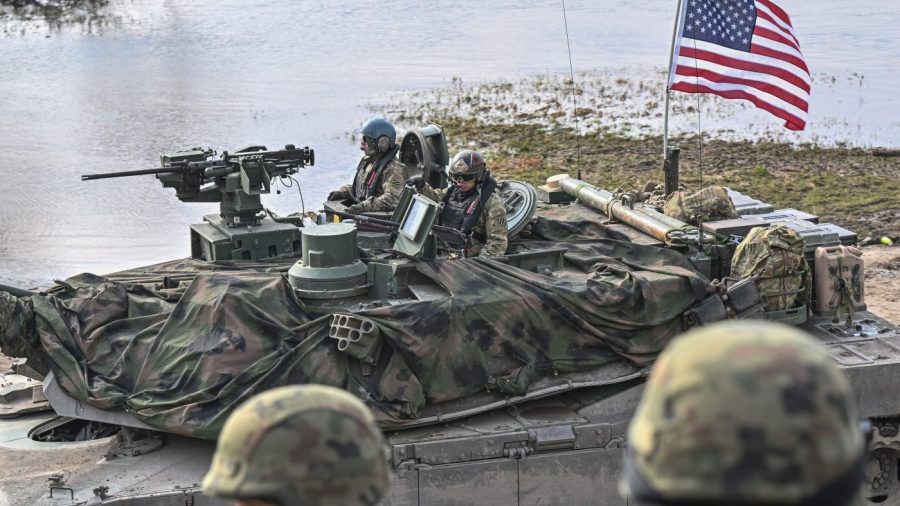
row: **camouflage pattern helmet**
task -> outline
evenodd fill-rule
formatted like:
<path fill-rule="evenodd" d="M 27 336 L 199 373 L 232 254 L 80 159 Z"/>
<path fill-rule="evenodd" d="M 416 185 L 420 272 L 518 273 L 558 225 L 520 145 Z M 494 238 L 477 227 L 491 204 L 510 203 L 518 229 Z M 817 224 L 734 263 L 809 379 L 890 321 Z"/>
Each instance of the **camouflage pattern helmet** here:
<path fill-rule="evenodd" d="M 272 502 L 281 506 L 296 505 L 313 506 L 376 505 L 389 487 L 389 477 L 383 436 L 371 413 L 361 401 L 345 391 L 321 385 L 293 385 L 265 391 L 239 406 L 227 420 L 220 435 L 211 467 L 202 484 L 204 492 L 213 496 L 234 499 L 252 499 Z"/>
<path fill-rule="evenodd" d="M 463 150 L 454 156 L 450 163 L 450 167 L 449 171 L 451 177 L 458 175 L 474 175 L 474 180 L 480 180 L 486 169 L 486 164 L 482 155 L 475 151 L 471 150 Z"/>
<path fill-rule="evenodd" d="M 631 504 L 815 504 L 846 505 L 860 500 L 866 449 L 866 444 L 851 386 L 828 354 L 812 337 L 797 329 L 773 323 L 744 321 L 720 323 L 695 330 L 677 338 L 661 355 L 649 379 L 643 397 L 629 428 L 629 451 L 621 490 Z"/>
<path fill-rule="evenodd" d="M 364 137 L 371 140 L 370 144 L 379 152 L 386 152 L 395 145 L 397 135 L 395 126 L 387 120 L 382 118 L 376 118 L 368 121 L 363 127 L 361 132 Z"/>

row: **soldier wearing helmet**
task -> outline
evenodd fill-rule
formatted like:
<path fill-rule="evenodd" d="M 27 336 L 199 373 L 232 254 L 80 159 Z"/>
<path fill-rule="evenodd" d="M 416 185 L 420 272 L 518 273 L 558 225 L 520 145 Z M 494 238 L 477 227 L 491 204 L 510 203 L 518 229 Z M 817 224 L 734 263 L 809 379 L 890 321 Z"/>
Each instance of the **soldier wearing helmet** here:
<path fill-rule="evenodd" d="M 508 241 L 507 230 L 506 211 L 495 191 L 497 183 L 487 168 L 483 156 L 473 150 L 465 150 L 458 153 L 450 162 L 449 178 L 453 184 L 446 189 L 435 189 L 428 185 L 420 175 L 407 180 L 407 184 L 414 186 L 425 196 L 434 200 L 443 202 L 443 209 L 438 224 L 460 230 L 468 240 L 465 249 L 466 256 L 496 257 L 505 255 Z"/>
<path fill-rule="evenodd" d="M 630 428 L 625 477 L 620 488 L 631 505 L 818 505 L 841 506 L 859 503 L 867 453 L 866 436 L 858 417 L 852 388 L 827 352 L 812 337 L 797 329 L 769 322 L 724 322 L 696 330 L 676 339 L 659 357 Z"/>
<path fill-rule="evenodd" d="M 378 118 L 368 121 L 363 127 L 360 148 L 365 154 L 359 163 L 353 182 L 342 186 L 328 195 L 327 201 L 341 201 L 349 206 L 349 212 L 353 214 L 371 211 L 392 211 L 396 206 L 405 181 L 408 177 L 407 167 L 396 158 L 400 148 L 396 141 L 397 136 L 395 127 L 385 119 Z"/>
<path fill-rule="evenodd" d="M 211 466 L 201 485 L 207 495 L 235 500 L 237 506 L 345 506 L 349 505 L 372 506 L 379 502 L 389 487 L 389 474 L 383 436 L 372 415 L 361 401 L 345 391 L 321 385 L 294 385 L 269 390 L 254 397 L 237 408 L 226 422 L 220 435 Z"/>

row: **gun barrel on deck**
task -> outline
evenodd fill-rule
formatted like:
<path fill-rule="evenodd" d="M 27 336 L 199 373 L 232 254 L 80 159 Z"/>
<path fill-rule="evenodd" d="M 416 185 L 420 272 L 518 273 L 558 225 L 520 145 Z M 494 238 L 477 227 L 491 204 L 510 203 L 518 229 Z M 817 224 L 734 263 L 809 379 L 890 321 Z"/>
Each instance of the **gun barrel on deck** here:
<path fill-rule="evenodd" d="M 182 171 L 182 167 L 164 167 L 162 168 L 144 169 L 138 170 L 91 174 L 81 175 L 81 180 L 85 181 L 92 180 L 110 178 L 125 177 L 143 175 L 149 175 L 167 173 Z"/>
<path fill-rule="evenodd" d="M 586 205 L 608 215 L 633 227 L 660 241 L 670 244 L 674 242 L 683 243 L 687 242 L 694 243 L 699 239 L 699 233 L 697 229 L 685 223 L 678 222 L 674 219 L 664 218 L 658 213 L 643 210 L 639 208 L 633 208 L 616 200 L 613 194 L 605 190 L 599 189 L 576 178 L 567 177 L 559 181 L 560 188 Z"/>

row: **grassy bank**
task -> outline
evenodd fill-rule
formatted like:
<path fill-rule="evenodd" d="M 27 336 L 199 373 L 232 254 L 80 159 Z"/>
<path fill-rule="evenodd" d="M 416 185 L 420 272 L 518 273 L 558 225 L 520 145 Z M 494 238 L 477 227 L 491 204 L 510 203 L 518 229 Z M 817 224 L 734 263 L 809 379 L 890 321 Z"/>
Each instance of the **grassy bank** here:
<path fill-rule="evenodd" d="M 398 99 L 392 112 L 405 125 L 419 125 L 432 121 L 443 126 L 449 141 L 451 154 L 463 148 L 480 149 L 500 178 L 520 179 L 541 185 L 549 175 L 565 172 L 575 175 L 580 167 L 583 180 L 610 190 L 625 184 L 641 189 L 647 181 L 662 181 L 662 137 L 644 134 L 633 128 L 624 131 L 620 124 L 633 124 L 632 119 L 657 115 L 648 112 L 646 99 L 631 114 L 623 108 L 623 95 L 608 90 L 587 99 L 583 90 L 578 93 L 589 110 L 579 111 L 579 116 L 605 115 L 605 122 L 581 122 L 582 134 L 577 137 L 565 110 L 565 83 L 557 81 L 553 87 L 546 85 L 546 78 L 539 78 L 536 84 L 511 86 L 508 82 L 467 88 L 455 83 L 449 88 L 415 95 L 406 109 Z M 717 140 L 715 133 L 705 134 L 701 143 L 696 135 L 678 137 L 669 141 L 681 147 L 681 181 L 693 190 L 702 184 L 722 184 L 781 208 L 792 207 L 819 215 L 821 219 L 856 231 L 862 238 L 868 235 L 900 237 L 900 157 L 875 156 L 866 149 L 807 145 L 795 146 L 769 138 L 761 140 Z M 622 115 L 622 122 L 610 121 L 611 108 Z"/>

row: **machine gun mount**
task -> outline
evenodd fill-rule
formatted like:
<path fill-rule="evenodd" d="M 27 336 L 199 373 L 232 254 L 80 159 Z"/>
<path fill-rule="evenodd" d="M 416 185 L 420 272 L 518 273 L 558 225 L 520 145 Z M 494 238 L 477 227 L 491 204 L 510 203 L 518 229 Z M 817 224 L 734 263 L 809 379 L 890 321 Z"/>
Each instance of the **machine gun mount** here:
<path fill-rule="evenodd" d="M 82 175 L 82 180 L 87 180 L 155 174 L 164 187 L 175 189 L 177 198 L 184 202 L 220 202 L 220 215 L 224 224 L 230 227 L 258 225 L 264 216 L 260 195 L 270 192 L 271 180 L 277 177 L 288 177 L 307 165 L 314 165 L 314 151 L 308 147 L 298 149 L 290 143 L 282 150 L 269 151 L 265 146 L 255 145 L 242 148 L 234 152 L 224 151 L 219 158 L 212 149 L 196 148 L 167 155 L 161 155 L 161 167 L 142 170 Z"/>
<path fill-rule="evenodd" d="M 161 167 L 141 170 L 82 175 L 82 180 L 89 180 L 154 174 L 166 188 L 174 188 L 178 199 L 184 202 L 220 202 L 220 213 L 203 216 L 205 222 L 191 225 L 191 257 L 208 261 L 225 260 L 256 260 L 296 253 L 300 250 L 300 233 L 296 225 L 277 223 L 265 217 L 260 195 L 270 193 L 271 181 L 277 177 L 290 177 L 300 169 L 315 162 L 314 151 L 308 147 L 298 149 L 290 143 L 281 150 L 269 150 L 263 145 L 253 145 L 231 152 L 223 151 L 220 157 L 212 149 L 196 148 L 161 156 Z"/>

